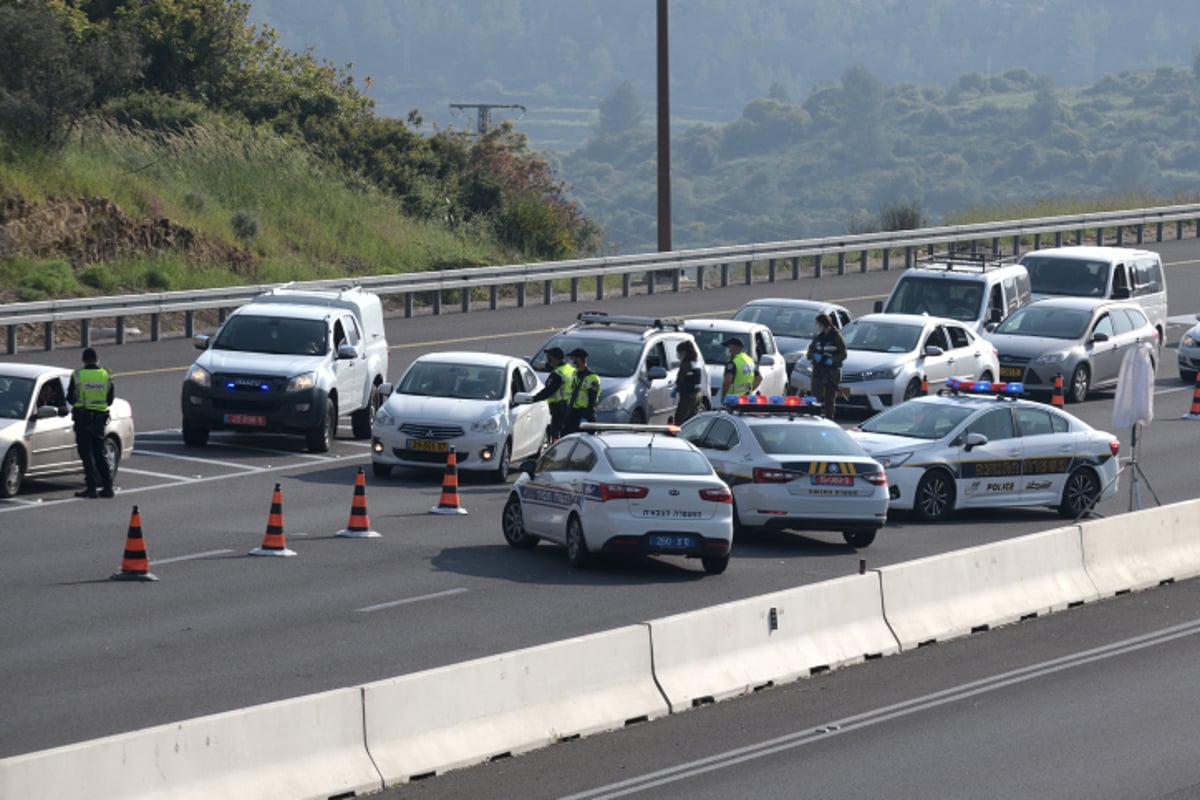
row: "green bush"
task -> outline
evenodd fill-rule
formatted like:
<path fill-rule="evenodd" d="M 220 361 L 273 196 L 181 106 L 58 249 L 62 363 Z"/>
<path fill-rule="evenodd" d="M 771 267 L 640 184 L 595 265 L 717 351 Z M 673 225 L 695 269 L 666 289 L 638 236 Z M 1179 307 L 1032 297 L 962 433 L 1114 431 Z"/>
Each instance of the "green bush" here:
<path fill-rule="evenodd" d="M 35 267 L 35 270 L 25 275 L 18 284 L 18 291 L 30 291 L 34 293 L 41 293 L 46 296 L 68 296 L 76 291 L 78 287 L 74 271 L 70 263 L 64 260 L 43 262 Z"/>
<path fill-rule="evenodd" d="M 232 215 L 231 222 L 231 226 L 236 237 L 245 244 L 255 239 L 258 233 L 258 222 L 253 213 L 243 210 L 239 210 Z"/>
<path fill-rule="evenodd" d="M 169 270 L 162 266 L 152 266 L 147 268 L 143 274 L 143 278 L 146 288 L 164 291 L 168 291 L 172 289 L 175 283 L 175 279 L 173 274 Z"/>
<path fill-rule="evenodd" d="M 120 283 L 107 267 L 103 265 L 92 265 L 80 272 L 78 281 L 102 292 L 114 292 Z"/>

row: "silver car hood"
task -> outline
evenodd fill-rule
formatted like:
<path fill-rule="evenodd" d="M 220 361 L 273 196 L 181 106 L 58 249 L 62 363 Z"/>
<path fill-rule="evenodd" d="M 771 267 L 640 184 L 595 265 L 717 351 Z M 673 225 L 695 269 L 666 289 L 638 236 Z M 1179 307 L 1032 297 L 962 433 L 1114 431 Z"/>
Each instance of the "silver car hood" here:
<path fill-rule="evenodd" d="M 998 352 L 1001 357 L 1007 355 L 1011 356 L 1035 358 L 1043 354 L 1072 350 L 1080 346 L 1079 341 L 1045 337 L 1038 337 L 991 334 L 987 339 Z"/>

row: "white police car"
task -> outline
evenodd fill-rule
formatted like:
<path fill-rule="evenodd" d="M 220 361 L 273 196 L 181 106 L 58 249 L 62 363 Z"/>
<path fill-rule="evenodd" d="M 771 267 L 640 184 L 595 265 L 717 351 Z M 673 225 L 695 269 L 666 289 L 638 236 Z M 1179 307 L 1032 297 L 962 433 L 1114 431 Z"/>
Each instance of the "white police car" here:
<path fill-rule="evenodd" d="M 522 549 L 533 547 L 542 538 L 565 545 L 569 562 L 576 567 L 586 566 L 593 553 L 632 553 L 700 558 L 706 574 L 724 573 L 728 563 L 733 534 L 732 494 L 701 453 L 689 443 L 673 436 L 674 426 L 637 426 L 585 423 L 581 432 L 560 439 L 535 461 L 525 461 L 502 512 L 502 534 L 511 546 Z"/>
<path fill-rule="evenodd" d="M 1119 439 L 1051 405 L 1020 399 L 1023 385 L 950 380 L 940 394 L 912 399 L 874 416 L 849 433 L 886 467 L 892 508 L 910 509 L 923 520 L 943 520 L 960 508 L 1027 506 L 1055 506 L 1063 517 L 1074 519 L 1088 512 L 1095 504 L 1117 492 Z"/>
<path fill-rule="evenodd" d="M 727 398 L 724 410 L 701 413 L 684 424 L 678 436 L 696 445 L 734 492 L 734 524 L 740 529 L 759 528 L 839 531 L 850 546 L 867 547 L 874 539 L 877 531 L 886 521 L 888 505 L 887 477 L 883 467 L 837 424 L 820 416 L 821 406 L 810 398 L 754 395 Z"/>

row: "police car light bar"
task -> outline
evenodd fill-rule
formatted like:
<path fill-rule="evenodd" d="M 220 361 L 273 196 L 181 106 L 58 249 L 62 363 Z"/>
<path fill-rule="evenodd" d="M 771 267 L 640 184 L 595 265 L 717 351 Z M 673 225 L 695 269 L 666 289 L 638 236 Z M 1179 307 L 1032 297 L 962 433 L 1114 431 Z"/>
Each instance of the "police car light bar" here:
<path fill-rule="evenodd" d="M 818 414 L 823 413 L 823 407 L 813 396 L 751 395 L 736 395 L 730 394 L 725 397 L 724 404 L 726 410 L 733 412 L 762 413 L 803 413 Z"/>
<path fill-rule="evenodd" d="M 954 394 L 971 394 L 1016 397 L 1023 396 L 1024 392 L 1023 382 L 995 382 L 964 380 L 951 377 L 946 380 L 946 387 Z"/>
<path fill-rule="evenodd" d="M 677 434 L 680 429 L 680 425 L 670 424 L 661 425 L 647 424 L 619 423 L 602 423 L 584 422 L 580 424 L 580 431 L 593 433 L 610 432 L 628 432 L 661 433 L 671 435 Z"/>

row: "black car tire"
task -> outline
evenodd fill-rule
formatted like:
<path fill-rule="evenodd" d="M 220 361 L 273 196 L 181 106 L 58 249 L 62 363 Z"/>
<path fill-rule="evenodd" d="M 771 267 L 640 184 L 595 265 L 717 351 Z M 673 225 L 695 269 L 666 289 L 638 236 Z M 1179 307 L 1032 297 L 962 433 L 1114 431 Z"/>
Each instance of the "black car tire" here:
<path fill-rule="evenodd" d="M 726 571 L 730 558 L 729 554 L 722 555 L 702 556 L 701 560 L 705 573 L 709 575 L 719 575 Z"/>
<path fill-rule="evenodd" d="M 351 417 L 352 433 L 355 439 L 367 439 L 371 437 L 372 429 L 379 404 L 379 396 L 377 387 L 372 386 L 366 407 L 352 413 Z"/>
<path fill-rule="evenodd" d="M 580 519 L 577 514 L 572 514 L 568 520 L 566 534 L 566 544 L 568 560 L 571 565 L 578 569 L 586 568 L 590 561 L 590 554 Z"/>
<path fill-rule="evenodd" d="M 914 513 L 921 519 L 927 521 L 940 521 L 948 518 L 953 511 L 955 499 L 955 488 L 952 476 L 944 470 L 935 468 L 929 470 L 923 475 L 916 488 L 914 499 Z"/>
<path fill-rule="evenodd" d="M 921 394 L 921 380 L 917 378 L 913 378 L 907 385 L 903 393 L 902 401 L 906 401 L 915 398 Z"/>
<path fill-rule="evenodd" d="M 876 531 L 847 531 L 842 534 L 845 541 L 850 547 L 859 548 L 865 548 L 872 544 L 876 536 Z"/>
<path fill-rule="evenodd" d="M 501 483 L 506 482 L 509 477 L 512 451 L 512 447 L 511 440 L 506 439 L 500 451 L 495 470 L 491 473 L 491 477 L 494 482 Z"/>
<path fill-rule="evenodd" d="M 18 493 L 23 479 L 25 468 L 24 458 L 19 448 L 14 445 L 9 448 L 0 464 L 0 497 L 5 498 L 13 497 Z"/>
<path fill-rule="evenodd" d="M 336 408 L 332 400 L 327 400 L 324 416 L 321 425 L 309 431 L 306 437 L 306 442 L 308 450 L 315 453 L 322 453 L 328 451 L 336 434 L 337 422 L 337 415 Z"/>
<path fill-rule="evenodd" d="M 510 546 L 519 549 L 528 549 L 533 547 L 538 543 L 539 538 L 528 533 L 524 527 L 522 507 L 518 498 L 514 495 L 510 495 L 502 512 L 502 531 L 505 539 Z"/>
<path fill-rule="evenodd" d="M 1091 469 L 1085 467 L 1077 469 L 1069 475 L 1064 486 L 1062 499 L 1057 511 L 1060 516 L 1067 519 L 1076 519 L 1094 507 L 1095 502 L 1101 491 L 1099 479 Z"/>
<path fill-rule="evenodd" d="M 108 465 L 109 469 L 110 478 L 115 479 L 120 465 L 121 455 L 121 448 L 119 440 L 115 435 L 110 435 L 105 438 L 104 444 L 103 455 Z"/>
<path fill-rule="evenodd" d="M 1079 364 L 1072 373 L 1069 384 L 1066 388 L 1066 401 L 1072 403 L 1081 403 L 1086 400 L 1090 385 L 1090 369 L 1087 364 Z"/>
<path fill-rule="evenodd" d="M 182 437 L 185 444 L 190 447 L 203 447 L 208 443 L 209 435 L 209 429 L 188 423 L 185 421 L 182 427 Z"/>

